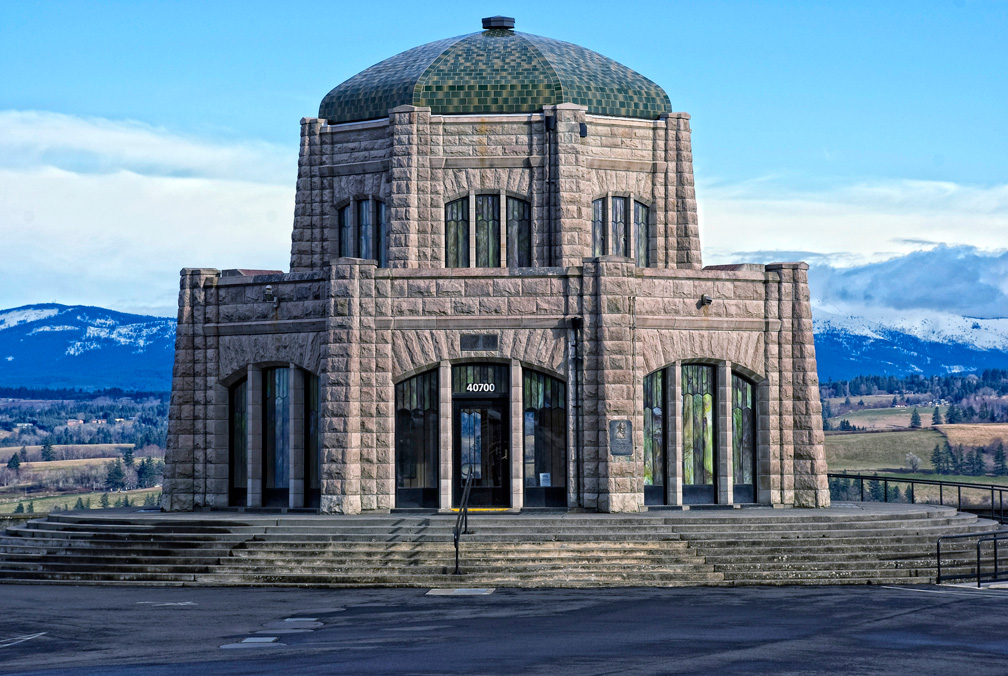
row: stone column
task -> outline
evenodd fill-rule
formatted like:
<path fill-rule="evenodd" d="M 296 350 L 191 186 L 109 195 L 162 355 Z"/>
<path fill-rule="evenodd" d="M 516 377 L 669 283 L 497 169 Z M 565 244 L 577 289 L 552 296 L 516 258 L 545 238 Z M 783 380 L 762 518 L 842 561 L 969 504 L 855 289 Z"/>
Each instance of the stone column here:
<path fill-rule="evenodd" d="M 324 252 L 321 243 L 324 223 L 323 187 L 319 169 L 323 159 L 320 130 L 327 124 L 325 120 L 314 118 L 302 118 L 301 123 L 301 135 L 292 238 L 291 259 L 290 272 L 302 272 L 325 267 L 327 263 L 323 258 Z"/>
<path fill-rule="evenodd" d="M 519 361 L 512 359 L 510 363 L 510 433 L 511 505 L 513 509 L 519 510 L 523 509 L 524 485 L 523 438 L 523 404 L 522 399 L 523 393 L 522 368 Z"/>
<path fill-rule="evenodd" d="M 731 379 L 731 362 L 725 362 L 716 367 L 717 377 L 717 411 L 716 415 L 718 435 L 717 442 L 717 472 L 718 488 L 717 503 L 722 504 L 734 504 L 733 489 L 734 470 L 733 453 L 732 388 Z"/>
<path fill-rule="evenodd" d="M 430 132 L 430 109 L 404 105 L 391 109 L 389 131 L 392 137 L 392 155 L 390 167 L 390 190 L 387 210 L 389 246 L 389 267 L 416 267 L 421 264 L 430 264 L 434 238 L 432 234 L 433 216 L 428 196 L 430 192 L 430 168 L 427 159 L 431 143 Z M 422 176 L 426 189 L 420 191 L 418 182 Z M 425 207 L 422 220 L 420 208 L 422 199 Z"/>
<path fill-rule="evenodd" d="M 305 473 L 304 460 L 305 450 L 304 443 L 305 437 L 304 430 L 305 422 L 304 413 L 305 409 L 304 394 L 304 373 L 299 366 L 291 362 L 289 366 L 289 450 L 289 508 L 300 508 L 305 506 Z"/>
<path fill-rule="evenodd" d="M 263 476 L 262 465 L 263 443 L 262 435 L 263 429 L 263 394 L 262 369 L 249 364 L 248 369 L 247 400 L 246 404 L 247 420 L 247 507 L 262 507 L 262 490 Z"/>
<path fill-rule="evenodd" d="M 668 368 L 666 378 L 667 402 L 667 439 L 666 444 L 668 456 L 666 461 L 667 469 L 667 483 L 668 505 L 683 505 L 683 486 L 682 482 L 683 448 L 682 425 L 683 412 L 682 399 L 682 362 L 677 360 Z"/>
<path fill-rule="evenodd" d="M 448 361 L 441 361 L 438 368 L 439 402 L 439 505 L 440 511 L 450 511 L 452 506 L 453 456 L 452 386 L 451 381 L 451 367 Z"/>

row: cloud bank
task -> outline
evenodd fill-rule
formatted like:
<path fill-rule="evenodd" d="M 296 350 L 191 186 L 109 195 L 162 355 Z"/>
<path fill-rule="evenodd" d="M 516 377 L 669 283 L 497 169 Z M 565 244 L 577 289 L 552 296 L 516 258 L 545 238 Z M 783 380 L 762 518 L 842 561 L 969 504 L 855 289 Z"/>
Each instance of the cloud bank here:
<path fill-rule="evenodd" d="M 78 118 L 50 113 L 0 111 L 0 226 L 7 255 L 0 277 L 0 308 L 40 302 L 99 305 L 125 311 L 174 316 L 176 309 L 179 270 L 184 267 L 240 267 L 284 269 L 288 267 L 296 169 L 296 150 L 287 152 L 262 143 L 230 143 L 187 137 L 133 122 Z"/>

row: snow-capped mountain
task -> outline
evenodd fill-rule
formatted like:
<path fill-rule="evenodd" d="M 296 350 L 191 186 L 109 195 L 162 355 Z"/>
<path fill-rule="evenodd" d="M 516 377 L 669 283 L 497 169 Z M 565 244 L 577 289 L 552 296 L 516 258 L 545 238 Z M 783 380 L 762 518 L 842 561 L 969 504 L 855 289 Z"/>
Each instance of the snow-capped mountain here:
<path fill-rule="evenodd" d="M 116 387 L 126 390 L 165 391 L 170 389 L 175 337 L 175 319 L 128 314 L 95 307 L 40 304 L 0 311 L 0 386 L 10 387 L 98 389 Z"/>
<path fill-rule="evenodd" d="M 127 314 L 95 307 L 40 304 L 0 311 L 0 387 L 61 388 L 98 389 L 116 387 L 126 390 L 169 391 L 175 339 L 175 319 Z M 866 317 L 864 307 L 820 306 L 813 306 L 814 331 L 820 381 L 846 379 L 859 375 L 935 375 L 1008 367 L 1008 318 L 980 319 L 923 311 L 880 311 Z"/>
<path fill-rule="evenodd" d="M 819 377 L 821 381 L 844 379 L 863 374 L 880 375 L 940 375 L 950 373 L 979 371 L 988 368 L 1008 368 L 1008 318 L 981 319 L 924 310 L 896 311 L 889 309 L 871 310 L 860 306 L 855 314 L 841 306 L 813 306 L 813 319 Z"/>

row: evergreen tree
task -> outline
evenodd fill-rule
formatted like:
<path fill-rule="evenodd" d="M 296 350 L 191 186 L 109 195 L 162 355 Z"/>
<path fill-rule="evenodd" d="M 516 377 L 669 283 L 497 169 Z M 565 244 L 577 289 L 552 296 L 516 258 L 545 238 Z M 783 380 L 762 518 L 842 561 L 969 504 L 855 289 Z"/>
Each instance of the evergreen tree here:
<path fill-rule="evenodd" d="M 939 408 L 940 407 L 936 406 L 933 413 L 932 418 L 932 425 L 940 425 L 944 422 Z"/>
<path fill-rule="evenodd" d="M 962 413 L 959 408 L 954 404 L 949 406 L 946 415 L 946 420 L 948 424 L 959 424 L 963 422 Z"/>
<path fill-rule="evenodd" d="M 126 467 L 132 467 L 134 463 L 134 447 L 128 447 L 122 451 L 123 461 Z"/>
<path fill-rule="evenodd" d="M 983 458 L 983 448 L 977 448 L 973 454 L 973 459 L 972 474 L 975 476 L 981 476 L 985 474 L 985 466 Z"/>
<path fill-rule="evenodd" d="M 949 448 L 950 458 L 950 473 L 959 475 L 964 474 L 964 460 L 965 452 L 962 444 Z"/>
<path fill-rule="evenodd" d="M 14 471 L 15 473 L 19 473 L 21 462 L 20 457 L 18 453 L 14 453 L 10 458 L 7 463 L 7 468 Z"/>
<path fill-rule="evenodd" d="M 910 427 L 914 429 L 921 428 L 922 424 L 921 418 L 919 414 L 918 409 L 914 406 L 911 417 L 910 423 Z"/>
<path fill-rule="evenodd" d="M 935 473 L 941 474 L 945 474 L 947 471 L 946 459 L 944 451 L 940 443 L 936 443 L 931 455 L 931 462 Z"/>
<path fill-rule="evenodd" d="M 108 493 L 102 493 L 101 497 L 99 501 L 99 504 L 102 509 L 106 509 L 111 505 L 109 500 Z"/>
<path fill-rule="evenodd" d="M 28 455 L 27 450 L 25 445 L 22 445 L 22 446 L 19 452 L 20 454 L 20 458 L 22 462 L 27 462 L 28 460 Z"/>
<path fill-rule="evenodd" d="M 82 498 L 78 497 L 77 501 L 74 506 L 74 510 L 82 510 L 86 509 Z"/>
<path fill-rule="evenodd" d="M 1008 465 L 1006 465 L 1006 455 L 1003 441 L 999 440 L 996 448 L 994 452 L 994 471 L 995 475 L 1000 476 L 1008 475 Z"/>
<path fill-rule="evenodd" d="M 114 507 L 116 508 L 120 508 L 123 506 L 123 502 L 121 497 L 117 497 L 115 504 L 114 502 Z"/>
<path fill-rule="evenodd" d="M 52 442 L 51 438 L 47 438 L 42 448 L 41 455 L 43 461 L 49 462 L 54 460 L 54 451 Z"/>
<path fill-rule="evenodd" d="M 902 494 L 899 486 L 890 484 L 888 488 L 888 502 L 902 502 Z"/>
<path fill-rule="evenodd" d="M 121 461 L 118 459 L 108 464 L 107 474 L 105 484 L 106 490 L 120 490 L 124 488 L 125 482 L 125 472 Z"/>
<path fill-rule="evenodd" d="M 883 483 L 876 479 L 868 481 L 868 492 L 872 500 L 880 502 L 884 501 L 885 497 L 885 489 Z"/>
<path fill-rule="evenodd" d="M 26 513 L 34 513 L 34 505 L 33 501 L 29 501 L 26 511 Z"/>
<path fill-rule="evenodd" d="M 13 513 L 17 514 L 21 514 L 25 512 L 25 509 L 23 503 L 19 502 L 15 508 Z"/>

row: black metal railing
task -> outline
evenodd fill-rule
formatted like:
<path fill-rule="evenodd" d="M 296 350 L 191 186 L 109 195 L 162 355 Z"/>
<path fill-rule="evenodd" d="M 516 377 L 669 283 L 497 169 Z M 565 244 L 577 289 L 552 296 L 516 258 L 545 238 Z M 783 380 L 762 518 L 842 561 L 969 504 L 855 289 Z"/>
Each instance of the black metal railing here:
<path fill-rule="evenodd" d="M 975 578 L 978 589 L 983 581 L 989 582 L 1008 579 L 1008 571 L 1002 576 L 999 559 L 998 541 L 1008 539 L 1008 530 L 977 532 L 942 536 L 938 540 L 936 546 L 937 571 L 936 582 L 969 579 Z M 942 553 L 942 543 L 952 540 L 968 539 L 969 538 L 976 538 L 976 562 L 975 573 L 951 573 L 943 572 Z M 992 562 L 987 568 L 987 573 L 984 572 L 982 553 L 986 542 L 992 543 Z"/>
<path fill-rule="evenodd" d="M 989 518 L 1005 524 L 1005 494 L 1008 490 L 1008 486 L 981 483 L 948 481 L 934 479 L 912 478 L 873 474 L 827 473 L 833 489 L 832 482 L 839 479 L 859 481 L 860 487 L 859 495 L 860 501 L 865 502 L 865 482 L 878 481 L 882 488 L 882 502 L 889 502 L 890 484 L 909 484 L 906 494 L 908 503 L 915 503 L 916 494 L 915 486 L 938 486 L 938 504 L 945 505 L 945 497 L 946 489 L 955 491 L 956 498 L 955 505 L 959 511 L 967 511 L 988 517 L 988 511 L 984 506 L 979 507 L 967 504 L 965 510 L 963 503 L 963 488 L 974 492 L 982 491 L 990 497 Z"/>
<path fill-rule="evenodd" d="M 454 575 L 460 575 L 460 545 L 461 535 L 465 534 L 469 534 L 468 527 L 468 506 L 470 493 L 474 477 L 474 473 L 471 469 L 467 475 L 463 491 L 455 526 L 453 532 L 453 538 L 455 549 L 455 566 Z"/>

